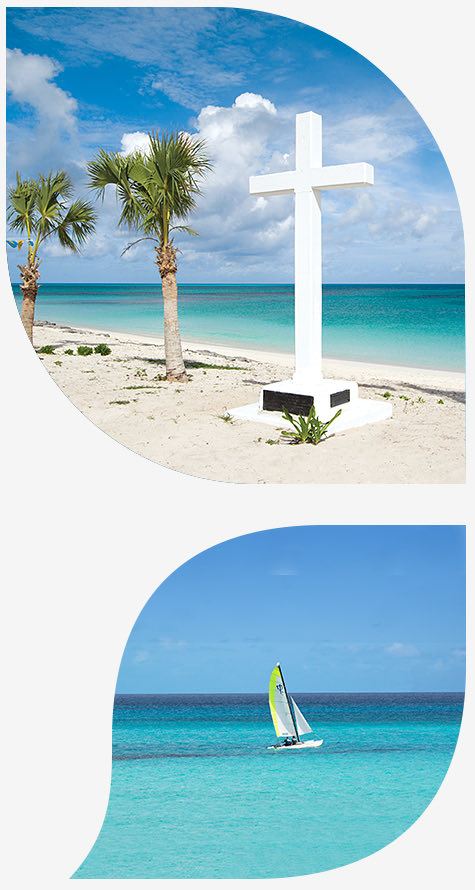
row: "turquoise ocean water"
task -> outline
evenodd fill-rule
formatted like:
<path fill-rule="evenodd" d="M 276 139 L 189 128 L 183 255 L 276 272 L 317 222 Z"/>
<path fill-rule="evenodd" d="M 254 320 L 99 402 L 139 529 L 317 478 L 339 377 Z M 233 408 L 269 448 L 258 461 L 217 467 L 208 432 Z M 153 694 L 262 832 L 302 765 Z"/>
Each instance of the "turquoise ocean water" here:
<path fill-rule="evenodd" d="M 323 347 L 325 356 L 357 360 L 457 370 L 464 369 L 464 285 L 327 285 L 323 294 Z M 269 350 L 293 352 L 293 323 L 294 301 L 293 287 L 289 285 L 179 285 L 179 320 L 183 338 L 210 343 Z M 154 285 L 67 284 L 45 284 L 38 291 L 36 318 L 75 326 L 161 336 L 163 327 L 160 284 Z M 20 305 L 20 287 L 14 284 L 15 298 Z"/>
<path fill-rule="evenodd" d="M 80 878 L 269 878 L 313 873 L 348 864 L 383 848 L 413 824 L 434 797 L 447 771 L 457 739 L 463 704 L 463 694 L 301 694 L 294 697 L 323 744 L 319 749 L 276 754 L 265 749 L 275 741 L 266 695 L 116 695 L 113 728 L 113 762 L 110 801 L 103 826 L 93 849 L 73 877 Z"/>

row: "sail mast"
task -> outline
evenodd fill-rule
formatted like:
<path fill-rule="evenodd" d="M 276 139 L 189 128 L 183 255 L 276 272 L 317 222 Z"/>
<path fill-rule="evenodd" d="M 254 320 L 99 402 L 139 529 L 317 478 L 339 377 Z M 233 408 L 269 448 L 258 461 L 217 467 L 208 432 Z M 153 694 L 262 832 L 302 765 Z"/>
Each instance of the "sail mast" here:
<path fill-rule="evenodd" d="M 300 738 L 298 731 L 295 719 L 294 714 L 287 691 L 285 681 L 283 675 L 282 669 L 279 662 L 278 665 L 282 681 L 287 702 L 292 719 L 296 737 L 299 742 Z"/>

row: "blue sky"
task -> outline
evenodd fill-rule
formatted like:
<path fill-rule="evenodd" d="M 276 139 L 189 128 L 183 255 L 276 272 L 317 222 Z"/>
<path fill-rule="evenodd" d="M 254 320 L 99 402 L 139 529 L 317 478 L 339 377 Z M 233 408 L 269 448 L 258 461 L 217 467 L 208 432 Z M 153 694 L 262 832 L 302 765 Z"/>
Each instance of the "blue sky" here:
<path fill-rule="evenodd" d="M 192 223 L 202 238 L 180 237 L 179 282 L 289 282 L 293 280 L 293 201 L 289 196 L 257 199 L 248 195 L 248 175 L 293 168 L 295 113 L 310 110 L 323 114 L 324 164 L 364 161 L 375 165 L 375 187 L 324 193 L 324 282 L 463 282 L 463 239 L 457 200 L 446 165 L 428 129 L 410 103 L 382 73 L 353 50 L 320 31 L 279 16 L 231 8 L 86 8 L 12 8 L 7 9 L 7 178 L 10 185 L 18 168 L 24 176 L 62 167 L 70 172 L 80 194 L 86 195 L 86 164 L 100 148 L 125 151 L 146 145 L 149 130 L 178 127 L 205 138 L 214 164 Z M 58 245 L 45 246 L 42 281 L 156 282 L 157 273 L 150 244 L 139 245 L 120 258 L 121 250 L 132 238 L 117 229 L 117 210 L 113 194 L 102 204 L 99 228 L 79 259 L 65 254 Z M 16 282 L 18 253 L 8 249 L 11 274 Z"/>
<path fill-rule="evenodd" d="M 141 693 L 212 692 L 266 692 L 271 668 L 280 660 L 291 690 L 319 692 L 354 691 L 463 691 L 465 683 L 465 540 L 463 527 L 425 526 L 310 526 L 275 529 L 236 538 L 203 552 L 179 568 L 156 591 L 142 611 L 132 631 L 124 653 L 116 691 Z"/>

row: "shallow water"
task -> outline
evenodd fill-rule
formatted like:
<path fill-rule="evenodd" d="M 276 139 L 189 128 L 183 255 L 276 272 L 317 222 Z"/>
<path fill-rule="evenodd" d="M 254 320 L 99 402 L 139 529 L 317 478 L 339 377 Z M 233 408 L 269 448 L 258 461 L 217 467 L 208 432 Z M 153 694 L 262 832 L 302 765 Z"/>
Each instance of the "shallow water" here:
<path fill-rule="evenodd" d="M 80 878 L 268 878 L 313 873 L 344 865 L 375 852 L 396 838 L 418 818 L 437 792 L 449 765 L 457 739 L 463 704 L 462 694 L 301 694 L 295 699 L 324 745 L 317 749 L 275 754 L 265 748 L 275 741 L 266 695 L 118 695 L 114 707 L 113 764 L 110 801 L 102 830 L 90 854 L 73 877 Z"/>
<path fill-rule="evenodd" d="M 327 285 L 323 293 L 323 355 L 344 359 L 381 362 L 453 370 L 464 370 L 464 286 L 459 285 Z M 179 285 L 179 316 L 182 338 L 232 346 L 293 352 L 294 330 L 294 287 L 287 285 L 226 286 L 220 285 Z M 163 328 L 160 285 L 46 284 L 38 291 L 36 319 L 99 329 L 160 336 Z M 18 306 L 21 300 L 19 285 L 14 285 L 14 291 Z"/>

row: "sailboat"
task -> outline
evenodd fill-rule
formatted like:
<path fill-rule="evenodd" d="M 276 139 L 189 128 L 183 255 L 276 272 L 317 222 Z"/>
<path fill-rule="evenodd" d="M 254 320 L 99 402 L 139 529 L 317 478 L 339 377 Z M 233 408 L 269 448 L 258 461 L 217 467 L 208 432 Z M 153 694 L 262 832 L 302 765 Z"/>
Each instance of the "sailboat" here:
<path fill-rule="evenodd" d="M 285 745 L 282 741 L 273 746 L 268 746 L 268 750 L 278 751 L 294 751 L 318 747 L 322 745 L 323 740 L 312 739 L 305 741 L 301 741 L 301 736 L 313 732 L 310 726 L 300 711 L 292 697 L 288 695 L 280 664 L 278 662 L 271 674 L 269 688 L 269 705 L 274 726 L 278 739 L 289 736 L 297 741 L 290 745 Z"/>

